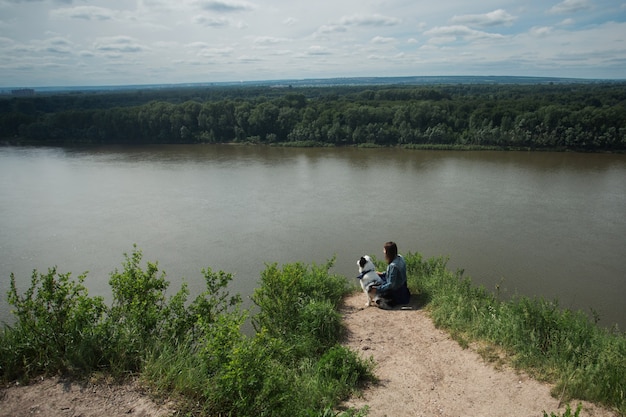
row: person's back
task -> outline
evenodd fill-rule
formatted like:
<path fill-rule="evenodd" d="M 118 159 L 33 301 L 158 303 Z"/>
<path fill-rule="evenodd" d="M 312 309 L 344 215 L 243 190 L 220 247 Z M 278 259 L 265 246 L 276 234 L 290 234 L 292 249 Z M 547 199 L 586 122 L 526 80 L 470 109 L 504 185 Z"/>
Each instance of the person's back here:
<path fill-rule="evenodd" d="M 404 259 L 401 255 L 397 255 L 395 259 L 391 262 L 390 267 L 393 265 L 394 268 L 397 269 L 397 277 L 394 284 L 391 289 L 391 298 L 393 304 L 398 304 L 402 305 L 410 303 L 410 292 L 407 285 L 407 280 L 406 263 Z"/>
<path fill-rule="evenodd" d="M 380 274 L 386 278 L 386 283 L 378 288 L 377 293 L 386 300 L 386 305 L 391 306 L 408 304 L 410 301 L 410 291 L 408 290 L 407 281 L 406 262 L 402 256 L 398 254 L 397 245 L 393 242 L 387 242 L 384 246 L 383 251 L 388 265 L 384 274 Z"/>

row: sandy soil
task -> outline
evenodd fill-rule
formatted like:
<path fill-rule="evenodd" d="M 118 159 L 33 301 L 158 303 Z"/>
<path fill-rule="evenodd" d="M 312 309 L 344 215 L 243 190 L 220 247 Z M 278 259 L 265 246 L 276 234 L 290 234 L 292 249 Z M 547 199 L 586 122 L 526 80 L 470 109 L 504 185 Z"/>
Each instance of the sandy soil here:
<path fill-rule="evenodd" d="M 562 414 L 565 410 L 565 403 L 559 409 L 559 400 L 552 397 L 550 393 L 551 387 L 503 366 L 485 362 L 472 348 L 464 349 L 445 332 L 435 328 L 427 312 L 421 309 L 417 297 L 413 297 L 409 309 L 387 311 L 374 307 L 365 307 L 366 298 L 363 292 L 347 297 L 342 310 L 348 330 L 346 345 L 358 352 L 365 358 L 373 357 L 377 364 L 375 372 L 380 382 L 366 389 L 362 397 L 353 399 L 344 405 L 359 408 L 369 404 L 371 417 L 394 416 L 441 416 L 446 417 L 473 416 L 543 417 L 543 411 Z M 584 402 L 581 417 L 605 417 L 618 415 Z M 570 403 L 574 411 L 579 401 Z"/>
<path fill-rule="evenodd" d="M 169 404 L 157 404 L 144 392 L 139 384 L 135 381 L 126 385 L 108 384 L 104 382 L 90 383 L 81 383 L 55 378 L 47 378 L 25 386 L 11 386 L 0 391 L 0 417 L 24 417 L 29 416 L 52 417 L 120 417 L 124 416 L 133 417 L 163 417 L 171 415 L 173 411 Z"/>
<path fill-rule="evenodd" d="M 487 363 L 472 349 L 463 349 L 443 331 L 435 328 L 426 311 L 420 309 L 419 300 L 414 297 L 410 309 L 387 311 L 365 306 L 365 297 L 362 292 L 346 298 L 342 310 L 348 330 L 346 344 L 365 358 L 373 357 L 377 364 L 375 372 L 381 382 L 367 388 L 361 397 L 346 402 L 343 406 L 360 408 L 368 404 L 370 417 L 396 416 L 489 417 L 498 416 L 521 417 L 543 417 L 543 411 L 563 413 L 566 406 L 559 407 L 559 401 L 550 395 L 550 386 L 533 380 L 508 368 Z M 0 390 L 0 417 L 51 416 L 99 417 L 148 416 L 164 417 L 174 414 L 173 404 L 157 404 L 145 393 L 137 382 L 122 386 L 103 383 L 81 383 L 54 378 L 48 378 L 27 386 L 14 386 Z M 584 402 L 584 408 L 581 417 L 616 417 L 618 415 Z M 573 409 L 578 402 L 572 402 Z"/>

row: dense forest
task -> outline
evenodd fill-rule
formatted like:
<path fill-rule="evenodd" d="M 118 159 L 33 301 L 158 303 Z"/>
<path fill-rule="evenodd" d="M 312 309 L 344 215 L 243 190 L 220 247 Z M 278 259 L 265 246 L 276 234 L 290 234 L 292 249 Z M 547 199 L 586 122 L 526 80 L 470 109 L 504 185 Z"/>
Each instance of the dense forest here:
<path fill-rule="evenodd" d="M 626 82 L 543 84 L 526 85 L 510 84 L 458 84 L 419 86 L 396 85 L 374 86 L 276 87 L 266 86 L 196 87 L 147 90 L 42 94 L 26 97 L 0 96 L 0 142 L 7 144 L 66 146 L 85 145 L 130 144 L 256 143 L 260 144 L 388 146 L 458 148 L 530 149 L 622 152 L 626 150 Z"/>

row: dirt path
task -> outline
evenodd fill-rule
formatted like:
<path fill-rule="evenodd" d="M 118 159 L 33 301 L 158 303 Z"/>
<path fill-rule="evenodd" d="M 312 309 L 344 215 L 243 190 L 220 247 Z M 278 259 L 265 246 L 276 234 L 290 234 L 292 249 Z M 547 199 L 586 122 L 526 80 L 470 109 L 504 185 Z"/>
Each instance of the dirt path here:
<path fill-rule="evenodd" d="M 365 297 L 362 292 L 346 298 L 342 311 L 348 331 L 347 340 L 345 344 L 365 357 L 373 357 L 377 364 L 375 372 L 380 380 L 380 384 L 367 388 L 362 398 L 353 399 L 344 405 L 359 408 L 367 404 L 370 408 L 369 417 L 395 416 L 492 417 L 497 416 L 520 417 L 543 416 L 543 411 L 563 413 L 566 407 L 557 408 L 559 401 L 550 395 L 550 386 L 531 379 L 510 369 L 496 370 L 493 364 L 487 363 L 472 349 L 464 349 L 445 332 L 435 328 L 426 311 L 419 309 L 417 302 L 411 305 L 411 310 L 386 311 L 373 307 L 365 307 Z M 607 417 L 618 415 L 584 402 L 581 417 Z M 577 401 L 570 405 L 575 409 Z"/>
<path fill-rule="evenodd" d="M 496 370 L 492 364 L 485 363 L 478 354 L 470 349 L 463 349 L 444 332 L 435 328 L 427 313 L 414 304 L 411 310 L 386 311 L 373 307 L 364 308 L 365 298 L 361 292 L 346 298 L 342 310 L 348 330 L 347 345 L 365 357 L 373 357 L 377 364 L 376 373 L 381 383 L 365 390 L 363 397 L 353 399 L 343 405 L 360 408 L 369 404 L 369 417 L 418 417 L 423 416 L 462 417 L 543 417 L 543 411 L 564 413 L 564 406 L 557 410 L 558 400 L 550 396 L 550 387 L 508 369 Z M 50 378 L 28 386 L 13 387 L 0 390 L 0 417 L 54 416 L 111 417 L 163 417 L 171 415 L 173 411 L 171 407 L 156 404 L 145 394 L 137 383 L 122 386 L 105 384 L 82 384 Z M 617 417 L 617 415 L 586 403 L 580 417 Z"/>
<path fill-rule="evenodd" d="M 172 414 L 171 409 L 166 405 L 158 405 L 147 396 L 136 382 L 125 385 L 107 384 L 102 382 L 94 384 L 88 383 L 82 384 L 71 381 L 65 381 L 58 378 L 48 378 L 27 386 L 13 386 L 0 392 L 0 417 L 25 417 L 29 416 L 48 417 L 142 417 L 164 417 Z"/>

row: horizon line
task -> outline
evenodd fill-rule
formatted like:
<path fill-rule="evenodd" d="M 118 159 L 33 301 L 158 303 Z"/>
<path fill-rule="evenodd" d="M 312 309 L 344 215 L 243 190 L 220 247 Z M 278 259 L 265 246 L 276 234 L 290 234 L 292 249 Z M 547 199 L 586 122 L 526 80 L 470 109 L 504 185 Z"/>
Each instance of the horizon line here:
<path fill-rule="evenodd" d="M 349 81 L 353 81 L 353 85 L 367 85 L 420 84 L 417 80 L 433 80 L 458 79 L 462 78 L 479 80 L 492 79 L 492 83 L 498 83 L 494 79 L 501 81 L 508 79 L 535 81 L 551 82 L 625 82 L 626 78 L 593 78 L 546 76 L 509 75 L 411 75 L 407 76 L 355 76 L 308 78 L 292 78 L 259 80 L 175 82 L 136 84 L 131 83 L 127 84 L 61 85 L 26 86 L 0 86 L 0 91 L 4 94 L 20 90 L 46 91 L 110 89 L 121 89 L 140 88 L 145 89 L 156 88 L 189 87 L 234 86 L 240 85 L 253 86 L 265 86 L 269 85 L 286 86 L 290 84 L 295 84 L 300 87 L 329 86 L 338 85 L 333 83 L 339 82 L 339 84 L 350 85 Z M 393 82 L 399 80 L 406 80 L 403 82 Z"/>

